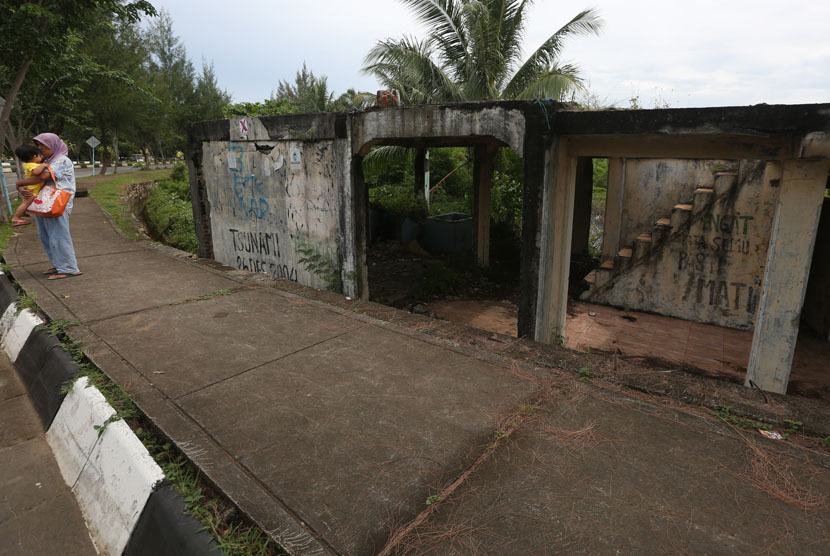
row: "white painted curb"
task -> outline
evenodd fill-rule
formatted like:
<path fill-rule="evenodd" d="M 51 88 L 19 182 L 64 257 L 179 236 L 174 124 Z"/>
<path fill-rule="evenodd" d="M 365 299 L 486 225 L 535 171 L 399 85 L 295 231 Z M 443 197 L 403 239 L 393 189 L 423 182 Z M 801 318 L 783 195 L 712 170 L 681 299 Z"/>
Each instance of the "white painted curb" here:
<path fill-rule="evenodd" d="M 12 362 L 16 361 L 22 348 L 33 329 L 38 325 L 44 322 L 27 308 L 17 314 L 17 303 L 11 303 L 7 308 L 0 320 L 0 334 L 2 337 L 2 347 L 9 357 Z"/>
<path fill-rule="evenodd" d="M 117 556 L 122 553 L 150 495 L 164 478 L 164 474 L 141 443 L 124 422 L 119 420 L 107 424 L 101 434 L 94 427 L 102 427 L 115 412 L 96 387 L 88 385 L 87 377 L 81 377 L 67 395 L 46 435 L 65 480 L 72 488 L 83 514 L 94 543 L 101 554 Z"/>

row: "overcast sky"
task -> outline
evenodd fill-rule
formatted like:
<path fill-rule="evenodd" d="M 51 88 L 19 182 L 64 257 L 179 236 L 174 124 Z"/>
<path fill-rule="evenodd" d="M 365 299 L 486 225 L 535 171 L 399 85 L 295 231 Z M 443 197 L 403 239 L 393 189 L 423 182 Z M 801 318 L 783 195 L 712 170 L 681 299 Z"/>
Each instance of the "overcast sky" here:
<path fill-rule="evenodd" d="M 600 37 L 578 37 L 567 42 L 562 59 L 579 65 L 593 95 L 603 103 L 626 107 L 634 96 L 644 108 L 667 105 L 678 107 L 830 102 L 830 0 L 660 0 L 629 0 L 625 1 L 537 0 L 530 9 L 525 41 L 526 56 L 583 8 L 597 7 L 606 23 Z M 315 75 L 327 75 L 330 89 L 339 94 L 350 88 L 374 92 L 379 88 L 374 78 L 361 74 L 364 56 L 377 40 L 409 34 L 421 37 L 425 34 L 398 0 L 322 0 L 300 1 L 272 0 L 152 0 L 153 5 L 168 11 L 191 60 L 200 69 L 202 58 L 214 64 L 220 87 L 232 94 L 234 102 L 259 101 L 269 97 L 281 79 L 293 82 L 297 70 L 304 62 Z"/>

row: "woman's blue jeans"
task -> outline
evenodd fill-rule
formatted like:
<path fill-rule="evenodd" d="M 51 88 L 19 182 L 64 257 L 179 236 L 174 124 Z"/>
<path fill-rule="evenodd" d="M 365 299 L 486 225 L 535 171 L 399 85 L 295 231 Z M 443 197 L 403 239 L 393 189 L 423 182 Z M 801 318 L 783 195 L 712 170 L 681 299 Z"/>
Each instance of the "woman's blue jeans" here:
<path fill-rule="evenodd" d="M 40 239 L 48 258 L 58 273 L 67 274 L 79 273 L 69 227 L 69 211 L 65 211 L 62 216 L 55 218 L 36 216 L 37 228 Z"/>

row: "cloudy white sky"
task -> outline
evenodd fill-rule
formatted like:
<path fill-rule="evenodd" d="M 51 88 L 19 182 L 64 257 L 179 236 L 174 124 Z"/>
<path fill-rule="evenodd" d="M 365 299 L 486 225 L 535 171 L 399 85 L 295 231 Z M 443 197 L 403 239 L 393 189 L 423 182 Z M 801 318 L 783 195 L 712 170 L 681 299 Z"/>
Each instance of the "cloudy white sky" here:
<path fill-rule="evenodd" d="M 830 102 L 830 0 L 615 0 L 536 0 L 529 12 L 524 51 L 528 54 L 583 8 L 597 7 L 606 23 L 600 37 L 580 37 L 569 40 L 562 58 L 579 65 L 592 93 L 603 103 L 627 107 L 631 97 L 638 97 L 640 106 L 668 105 L 677 107 Z M 292 81 L 303 61 L 316 75 L 327 75 L 329 87 L 338 94 L 351 87 L 374 92 L 379 88 L 374 79 L 360 72 L 364 57 L 376 40 L 408 34 L 424 36 L 407 9 L 398 0 L 316 0 L 310 1 L 262 0 L 155 0 L 153 4 L 170 12 L 174 27 L 197 68 L 203 59 L 213 62 L 220 86 L 233 95 L 234 102 L 268 99 L 280 79 Z"/>

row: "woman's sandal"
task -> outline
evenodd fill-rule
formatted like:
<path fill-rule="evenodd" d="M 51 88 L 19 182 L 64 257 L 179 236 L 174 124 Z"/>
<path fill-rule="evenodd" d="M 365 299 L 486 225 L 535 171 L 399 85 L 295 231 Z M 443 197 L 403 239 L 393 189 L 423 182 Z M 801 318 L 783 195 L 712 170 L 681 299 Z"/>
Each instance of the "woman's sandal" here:
<path fill-rule="evenodd" d="M 53 267 L 43 272 L 43 275 L 50 275 L 57 274 L 57 269 Z"/>
<path fill-rule="evenodd" d="M 46 279 L 49 280 L 56 280 L 73 277 L 82 275 L 84 273 L 80 272 L 76 272 L 78 273 L 56 273 L 51 275 Z"/>
<path fill-rule="evenodd" d="M 20 218 L 14 218 L 12 219 L 13 225 L 13 227 L 17 227 L 27 225 L 31 224 L 29 223 L 31 222 L 22 219 Z"/>

